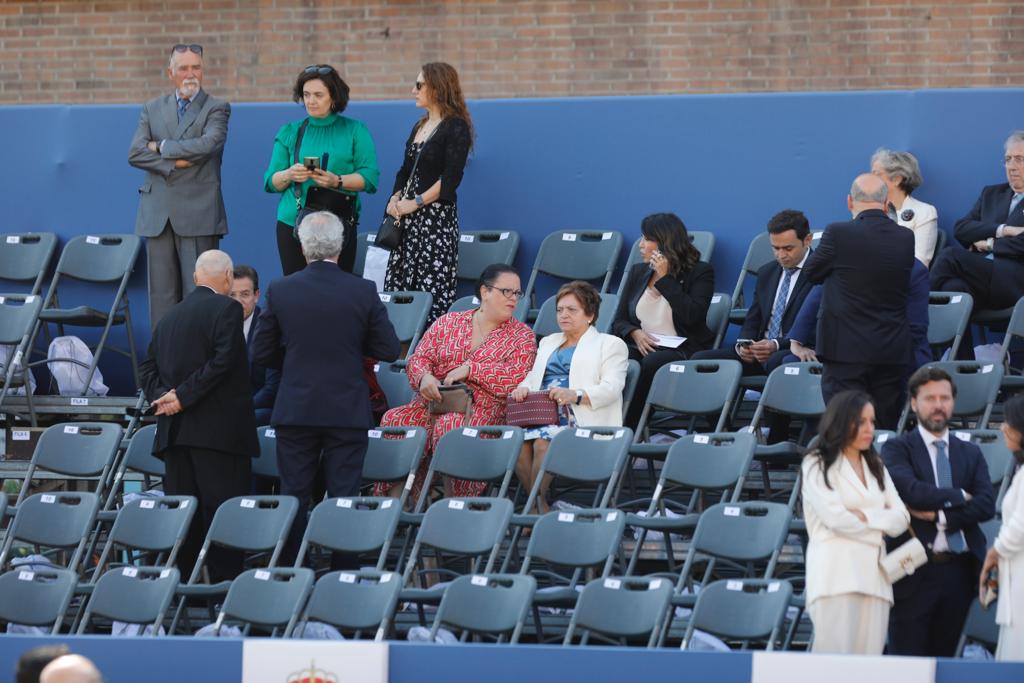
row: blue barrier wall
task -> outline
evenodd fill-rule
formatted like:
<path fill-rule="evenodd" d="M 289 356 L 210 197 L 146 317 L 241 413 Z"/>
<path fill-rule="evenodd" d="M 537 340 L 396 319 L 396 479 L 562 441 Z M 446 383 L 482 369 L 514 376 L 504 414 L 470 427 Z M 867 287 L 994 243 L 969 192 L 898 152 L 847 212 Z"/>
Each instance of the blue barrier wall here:
<path fill-rule="evenodd" d="M 471 106 L 479 137 L 459 192 L 462 229 L 516 229 L 523 235 L 518 264 L 527 271 L 545 234 L 559 228 L 621 230 L 631 245 L 643 215 L 664 210 L 677 212 L 692 229 L 713 230 L 719 238 L 713 256 L 718 291 L 731 291 L 749 240 L 782 207 L 805 210 L 816 229 L 845 216 L 845 196 L 853 176 L 867 169 L 870 154 L 879 146 L 911 150 L 920 158 L 925 182 L 916 195 L 938 207 L 940 226 L 946 230 L 971 207 L 982 185 L 1004 181 L 1001 144 L 1010 130 L 1024 127 L 1024 89 L 546 99 L 474 101 Z M 137 122 L 139 106 L 29 106 L 0 108 L 0 127 L 8 132 L 0 180 L 5 215 L 0 230 L 52 230 L 66 237 L 93 232 L 131 232 L 143 174 L 127 165 L 127 147 Z M 223 170 L 230 234 L 222 245 L 237 261 L 252 263 L 266 282 L 280 273 L 273 231 L 277 196 L 262 192 L 262 178 L 277 127 L 303 113 L 297 104 L 235 104 L 232 114 Z M 390 190 L 408 131 L 419 113 L 410 102 L 353 102 L 346 113 L 367 123 L 378 146 L 382 191 L 366 199 L 361 231 L 375 228 Z M 143 344 L 148 340 L 144 261 L 134 275 L 131 299 Z M 111 358 L 116 389 L 125 390 L 124 373 Z"/>

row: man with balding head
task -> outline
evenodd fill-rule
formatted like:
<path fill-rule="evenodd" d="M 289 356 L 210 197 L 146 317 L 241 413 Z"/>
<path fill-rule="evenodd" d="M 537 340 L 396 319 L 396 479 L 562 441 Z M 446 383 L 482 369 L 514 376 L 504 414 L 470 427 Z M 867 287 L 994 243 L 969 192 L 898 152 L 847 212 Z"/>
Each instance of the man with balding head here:
<path fill-rule="evenodd" d="M 233 264 L 227 253 L 213 249 L 199 255 L 193 277 L 195 289 L 156 325 L 146 358 L 139 367 L 142 386 L 158 420 L 154 454 L 165 461 L 164 491 L 170 495 L 193 495 L 199 499 L 199 509 L 178 560 L 183 576 L 188 576 L 217 507 L 226 499 L 249 492 L 252 456 L 258 449 L 241 304 L 229 297 L 233 281 Z M 241 555 L 214 548 L 207 559 L 213 581 L 233 578 L 241 570 Z"/>
<path fill-rule="evenodd" d="M 40 683 L 103 683 L 103 678 L 96 666 L 90 660 L 83 656 L 74 654 L 68 654 L 55 659 L 46 666 L 41 673 L 39 679 Z"/>
<path fill-rule="evenodd" d="M 853 217 L 851 221 L 830 224 L 824 232 L 819 246 L 804 265 L 804 273 L 811 282 L 823 284 L 823 296 L 818 322 L 816 354 L 823 364 L 822 391 L 826 403 L 837 393 L 850 389 L 867 390 L 875 403 L 877 427 L 894 430 L 901 410 L 903 387 L 910 351 L 911 338 L 906 315 L 910 277 L 914 259 L 914 235 L 886 215 L 887 188 L 882 180 L 870 174 L 862 174 L 855 179 L 847 199 L 847 206 Z"/>

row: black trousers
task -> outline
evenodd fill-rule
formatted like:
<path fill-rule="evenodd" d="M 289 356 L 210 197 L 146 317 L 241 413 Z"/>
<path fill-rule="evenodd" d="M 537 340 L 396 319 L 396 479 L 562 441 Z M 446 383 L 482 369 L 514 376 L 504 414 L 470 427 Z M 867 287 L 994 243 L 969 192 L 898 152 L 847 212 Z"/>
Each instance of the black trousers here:
<path fill-rule="evenodd" d="M 972 601 L 978 591 L 978 561 L 971 553 L 961 553 L 948 562 L 941 564 L 935 563 L 932 558 L 915 572 L 913 592 L 905 597 L 897 597 L 890 612 L 887 654 L 914 656 L 953 657 Z"/>
<path fill-rule="evenodd" d="M 906 364 L 877 364 L 845 363 L 823 360 L 822 393 L 826 406 L 834 395 L 847 390 L 862 390 L 870 395 L 875 408 L 877 428 L 891 430 L 896 428 L 903 405 L 905 393 Z"/>
<path fill-rule="evenodd" d="M 973 297 L 975 310 L 1007 308 L 1015 305 L 1021 292 L 1009 290 L 1002 291 L 993 286 L 994 262 L 981 254 L 960 249 L 951 248 L 942 251 L 930 268 L 930 287 L 932 291 L 956 291 L 969 293 Z"/>
<path fill-rule="evenodd" d="M 294 236 L 294 227 L 278 220 L 276 227 L 276 234 L 278 250 L 283 274 L 286 276 L 304 269 L 307 261 L 302 253 L 300 244 Z M 338 262 L 340 269 L 352 274 L 355 263 L 358 220 L 344 222 L 344 238 L 342 250 Z"/>
<path fill-rule="evenodd" d="M 634 430 L 636 429 L 655 375 L 659 368 L 669 363 L 687 359 L 687 353 L 681 348 L 670 349 L 660 348 L 644 356 L 640 354 L 639 350 L 634 344 L 627 342 L 629 358 L 639 362 L 641 369 L 636 389 L 625 418 L 625 425 Z"/>
<path fill-rule="evenodd" d="M 281 494 L 295 496 L 300 504 L 280 564 L 287 566 L 294 563 L 306 526 L 310 502 L 318 472 L 322 470 L 329 497 L 357 496 L 359 492 L 362 468 L 368 444 L 367 429 L 357 429 L 277 425 L 276 431 L 278 467 L 281 481 Z"/>
<path fill-rule="evenodd" d="M 173 446 L 163 453 L 165 467 L 164 490 L 167 495 L 192 495 L 198 499 L 198 507 L 189 531 L 179 553 L 177 562 L 184 583 L 191 574 L 201 547 L 217 509 L 223 502 L 231 498 L 248 494 L 251 480 L 251 458 L 215 450 L 183 446 Z M 205 561 L 212 581 L 231 580 L 241 573 L 244 556 L 239 552 L 212 545 Z"/>
<path fill-rule="evenodd" d="M 735 360 L 741 363 L 743 377 L 760 376 L 766 376 L 783 363 L 783 359 L 789 354 L 789 347 L 784 347 L 775 352 L 763 363 L 757 361 L 751 362 L 744 362 L 736 352 L 735 347 L 731 347 L 695 352 L 691 360 Z M 788 440 L 791 420 L 788 415 L 766 411 L 764 425 L 769 427 L 768 444 L 783 442 Z"/>

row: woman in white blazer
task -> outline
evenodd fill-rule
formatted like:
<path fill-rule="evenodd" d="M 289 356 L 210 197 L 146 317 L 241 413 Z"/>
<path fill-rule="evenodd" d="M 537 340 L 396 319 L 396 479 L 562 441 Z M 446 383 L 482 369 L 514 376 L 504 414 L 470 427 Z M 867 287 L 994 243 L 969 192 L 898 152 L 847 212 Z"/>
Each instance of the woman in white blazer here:
<path fill-rule="evenodd" d="M 809 537 L 806 559 L 806 602 L 814 627 L 813 652 L 881 655 L 885 644 L 889 611 L 893 601 L 892 588 L 878 561 L 886 551 L 883 535 L 895 537 L 907 530 L 910 518 L 879 455 L 874 449 L 874 408 L 868 395 L 860 391 L 846 391 L 833 396 L 821 421 L 818 446 L 802 462 L 802 488 L 803 510 Z"/>
<path fill-rule="evenodd" d="M 574 281 L 561 286 L 556 295 L 556 315 L 561 332 L 550 335 L 541 340 L 532 370 L 510 396 L 510 400 L 522 402 L 530 391 L 547 390 L 550 398 L 571 410 L 576 426 L 622 426 L 622 395 L 627 370 L 628 352 L 625 342 L 619 337 L 598 332 L 594 327 L 602 297 L 592 285 L 583 281 Z M 527 491 L 532 488 L 552 438 L 569 424 L 564 411 L 560 423 L 527 430 L 517 466 L 517 476 Z M 546 492 L 549 481 L 544 481 L 538 501 L 539 512 L 547 512 Z"/>
<path fill-rule="evenodd" d="M 1018 395 L 1005 402 L 1002 429 L 1007 447 L 1013 452 L 1018 464 L 1015 474 L 1001 504 L 1001 515 L 1002 523 L 997 537 L 986 555 L 981 574 L 981 592 L 983 596 L 987 576 L 992 568 L 997 568 L 998 601 L 996 607 L 996 622 L 1001 626 L 995 659 L 1002 661 L 1024 661 L 1024 473 L 1024 443 L 1024 396 Z"/>
<path fill-rule="evenodd" d="M 911 193 L 919 187 L 923 182 L 918 161 L 914 155 L 908 152 L 900 152 L 879 148 L 871 158 L 871 172 L 885 182 L 888 188 L 888 203 L 890 216 L 899 224 L 913 231 L 915 239 L 915 257 L 928 267 L 934 254 L 938 234 L 937 211 L 935 207 L 912 197 Z"/>

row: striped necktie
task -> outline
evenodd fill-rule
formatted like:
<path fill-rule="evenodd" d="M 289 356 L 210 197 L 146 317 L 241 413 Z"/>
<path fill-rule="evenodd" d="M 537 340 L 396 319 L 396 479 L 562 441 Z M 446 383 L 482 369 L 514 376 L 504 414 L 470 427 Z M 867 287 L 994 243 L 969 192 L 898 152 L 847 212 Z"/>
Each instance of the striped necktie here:
<path fill-rule="evenodd" d="M 936 473 L 938 484 L 940 488 L 954 488 L 951 472 L 951 466 L 946 452 L 947 446 L 945 442 L 940 439 L 935 439 L 934 444 L 936 451 Z M 959 553 L 964 551 L 964 545 L 962 535 L 958 532 L 946 532 L 946 539 L 950 552 Z"/>
<path fill-rule="evenodd" d="M 783 276 L 773 308 L 771 317 L 767 332 L 766 339 L 775 339 L 781 336 L 781 326 L 782 320 L 786 307 L 793 274 L 797 272 L 798 268 L 791 268 L 783 270 Z"/>

